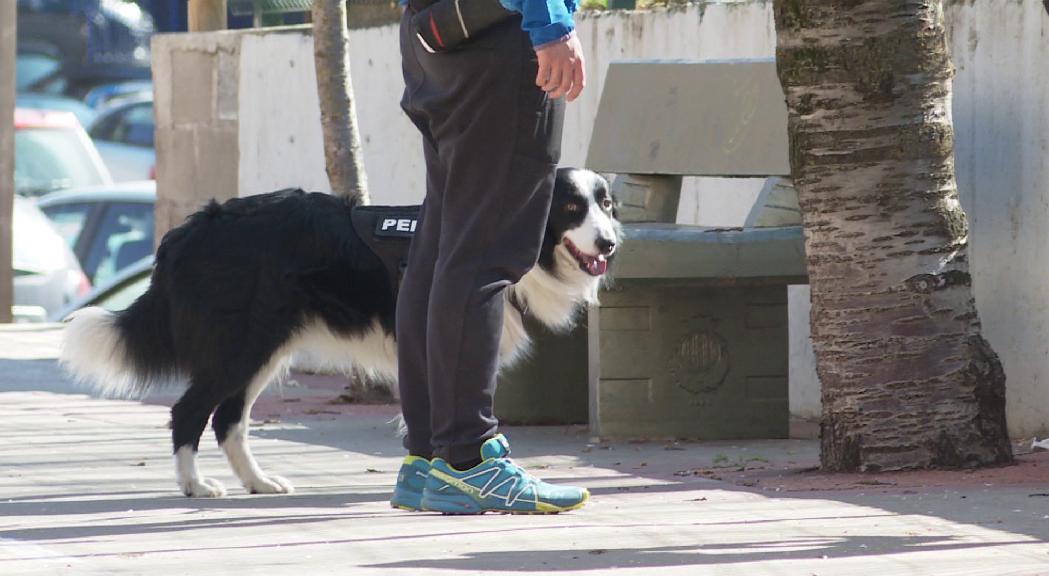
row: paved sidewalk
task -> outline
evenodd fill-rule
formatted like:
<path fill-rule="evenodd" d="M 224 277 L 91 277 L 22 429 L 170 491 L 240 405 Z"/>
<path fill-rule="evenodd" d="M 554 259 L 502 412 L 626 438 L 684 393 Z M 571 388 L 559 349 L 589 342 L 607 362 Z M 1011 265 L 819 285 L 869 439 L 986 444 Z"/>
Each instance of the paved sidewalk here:
<path fill-rule="evenodd" d="M 55 365 L 56 328 L 0 328 L 0 575 L 29 574 L 270 575 L 359 574 L 406 575 L 530 573 L 701 575 L 961 575 L 1049 574 L 1049 477 L 1040 485 L 906 488 L 875 484 L 856 490 L 814 492 L 751 488 L 711 479 L 713 469 L 803 467 L 815 463 L 817 447 L 812 441 L 609 444 L 590 445 L 582 428 L 508 428 L 517 458 L 543 478 L 587 485 L 594 501 L 581 511 L 555 516 L 448 517 L 391 510 L 387 502 L 402 451 L 388 421 L 397 411 L 393 406 L 288 411 L 289 407 L 322 405 L 333 391 L 304 384 L 272 392 L 252 428 L 253 447 L 263 468 L 292 480 L 298 492 L 290 496 L 248 496 L 237 484 L 210 436 L 202 441 L 201 469 L 225 483 L 231 496 L 212 500 L 182 498 L 175 488 L 164 405 L 95 399 L 72 387 Z"/>

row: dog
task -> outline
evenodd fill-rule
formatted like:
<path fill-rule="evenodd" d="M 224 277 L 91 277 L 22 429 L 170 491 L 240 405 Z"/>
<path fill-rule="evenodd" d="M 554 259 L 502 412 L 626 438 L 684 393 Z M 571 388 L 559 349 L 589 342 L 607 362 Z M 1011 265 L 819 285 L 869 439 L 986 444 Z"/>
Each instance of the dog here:
<path fill-rule="evenodd" d="M 292 493 L 293 487 L 286 479 L 264 473 L 251 454 L 246 437 L 252 404 L 269 383 L 286 372 L 292 354 L 301 348 L 332 359 L 349 359 L 354 367 L 391 382 L 396 381 L 397 365 L 394 329 L 397 275 L 388 262 L 390 251 L 404 255 L 410 240 L 372 239 L 372 231 L 354 224 L 377 207 L 360 207 L 354 201 L 319 193 L 287 190 L 210 204 L 164 236 L 157 253 L 149 289 L 124 311 L 113 313 L 97 308 L 82 309 L 68 319 L 60 361 L 75 377 L 109 396 L 136 397 L 162 385 L 188 383 L 186 391 L 171 409 L 171 427 L 178 487 L 190 497 L 218 497 L 226 494 L 221 482 L 200 475 L 196 462 L 199 441 L 210 416 L 217 441 L 247 492 L 259 494 Z M 592 171 L 559 168 L 538 264 L 505 291 L 504 324 L 500 344 L 500 367 L 506 367 L 526 355 L 530 342 L 522 320 L 525 313 L 556 332 L 571 329 L 581 308 L 594 302 L 621 238 L 617 209 L 606 180 Z M 415 227 L 410 218 L 380 218 L 376 236 L 388 228 L 407 237 Z"/>

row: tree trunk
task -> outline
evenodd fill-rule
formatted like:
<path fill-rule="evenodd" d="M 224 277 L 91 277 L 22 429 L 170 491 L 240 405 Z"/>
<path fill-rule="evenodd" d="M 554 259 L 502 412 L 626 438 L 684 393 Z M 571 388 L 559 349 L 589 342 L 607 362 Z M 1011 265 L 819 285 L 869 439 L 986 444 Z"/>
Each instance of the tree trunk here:
<path fill-rule="evenodd" d="M 942 5 L 938 0 L 774 0 L 778 69 L 788 104 L 792 172 L 802 208 L 812 299 L 812 334 L 823 397 L 821 462 L 827 470 L 885 470 L 938 467 L 972 467 L 1012 461 L 1005 420 L 1005 375 L 997 356 L 982 335 L 972 293 L 967 254 L 968 224 L 959 202 L 954 172 L 951 109 L 951 64 L 945 40 Z"/>
<path fill-rule="evenodd" d="M 224 30 L 228 27 L 226 0 L 190 0 L 187 7 L 187 23 L 189 32 L 202 32 Z"/>
<path fill-rule="evenodd" d="M 333 193 L 340 196 L 348 197 L 357 196 L 363 205 L 369 202 L 367 183 L 353 96 L 348 53 L 348 41 L 347 16 L 345 0 L 314 0 L 312 10 L 315 63 L 325 149 L 326 169 Z"/>
<path fill-rule="evenodd" d="M 14 132 L 13 128 L 16 84 L 15 72 L 16 50 L 16 2 L 0 2 L 0 323 L 12 322 L 13 290 L 13 234 L 14 168 Z"/>

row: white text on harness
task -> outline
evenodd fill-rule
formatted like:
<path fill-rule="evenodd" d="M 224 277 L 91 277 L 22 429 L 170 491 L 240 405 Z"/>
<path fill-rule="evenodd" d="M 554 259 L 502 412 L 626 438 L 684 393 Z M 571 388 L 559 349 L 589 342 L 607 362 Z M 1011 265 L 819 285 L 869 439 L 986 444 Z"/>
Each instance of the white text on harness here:
<path fill-rule="evenodd" d="M 380 230 L 383 231 L 388 231 L 395 230 L 401 232 L 414 232 L 416 228 L 416 219 L 394 219 L 390 218 L 383 220 Z"/>

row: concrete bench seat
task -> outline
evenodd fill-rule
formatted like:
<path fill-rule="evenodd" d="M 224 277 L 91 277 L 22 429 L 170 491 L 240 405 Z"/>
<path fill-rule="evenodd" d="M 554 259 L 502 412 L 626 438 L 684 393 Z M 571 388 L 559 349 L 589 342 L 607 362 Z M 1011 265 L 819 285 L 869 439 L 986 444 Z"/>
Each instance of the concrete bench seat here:
<path fill-rule="evenodd" d="M 805 283 L 807 276 L 805 265 L 804 237 L 800 226 L 765 228 L 714 228 L 662 223 L 631 223 L 624 225 L 625 239 L 615 263 L 614 280 L 649 278 L 681 278 L 718 280 L 717 284 L 725 284 L 727 280 L 740 279 L 776 278 L 777 283 Z"/>

